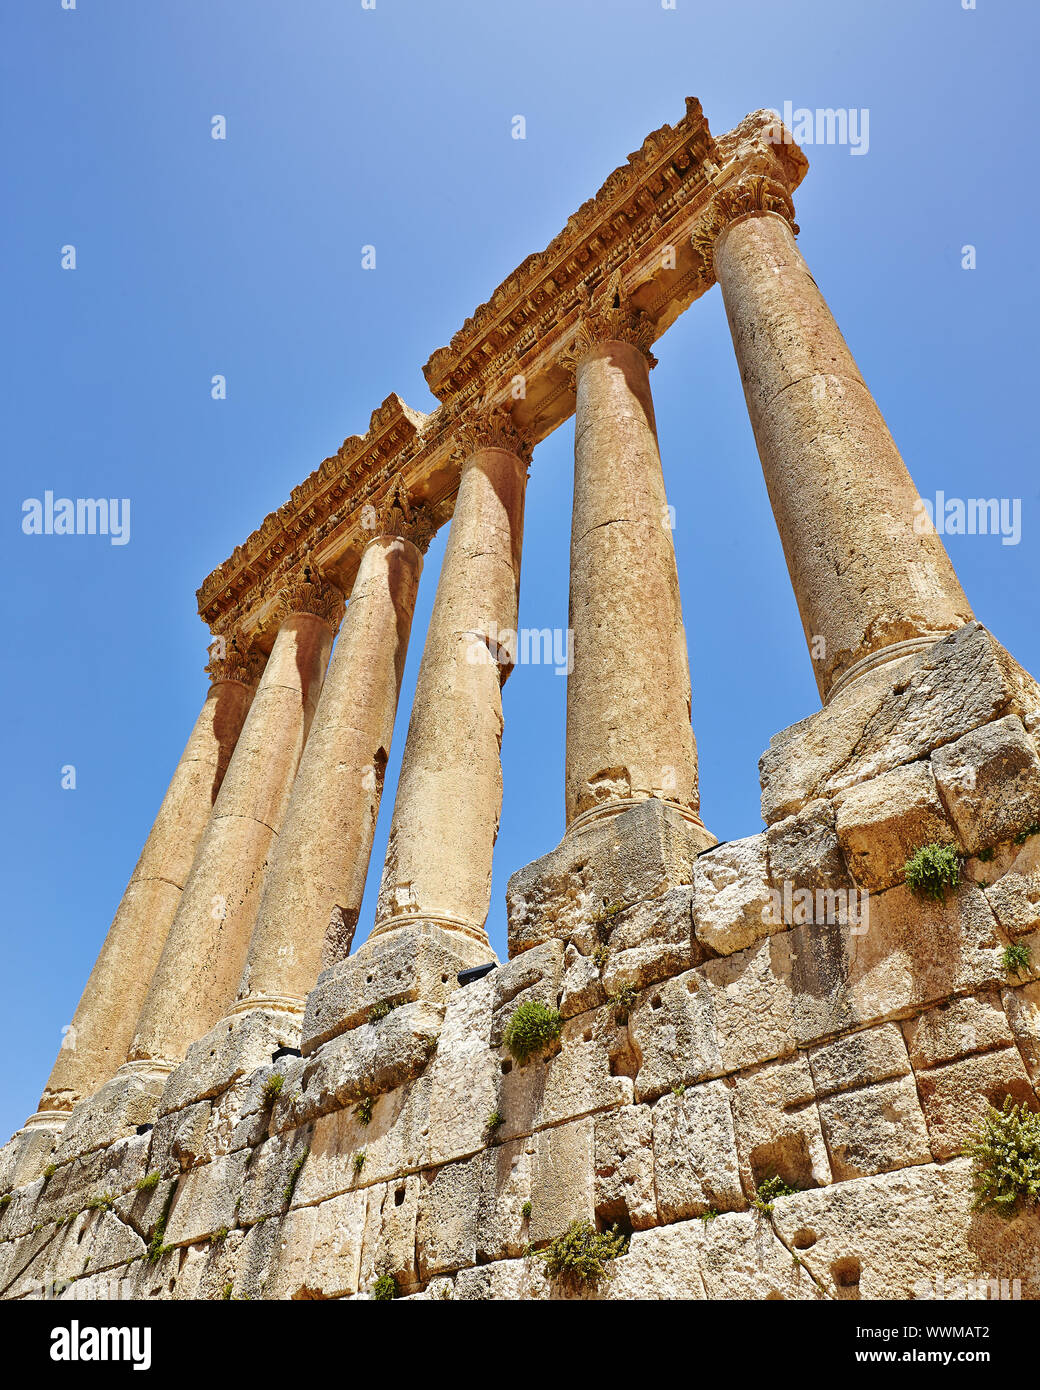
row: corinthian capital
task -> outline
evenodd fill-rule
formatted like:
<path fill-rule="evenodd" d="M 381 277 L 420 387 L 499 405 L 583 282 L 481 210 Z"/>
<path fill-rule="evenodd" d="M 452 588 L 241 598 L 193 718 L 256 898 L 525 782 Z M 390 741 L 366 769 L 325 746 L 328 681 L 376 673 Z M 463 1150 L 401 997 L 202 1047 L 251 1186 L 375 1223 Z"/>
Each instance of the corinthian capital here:
<path fill-rule="evenodd" d="M 298 576 L 294 576 L 279 592 L 276 607 L 279 623 L 292 614 L 308 613 L 321 618 L 334 630 L 338 628 L 344 612 L 344 599 L 340 589 L 322 578 L 314 566 L 306 564 Z"/>
<path fill-rule="evenodd" d="M 235 630 L 226 631 L 217 629 L 208 648 L 210 659 L 205 668 L 212 685 L 227 681 L 236 681 L 251 687 L 256 685 L 261 675 L 265 660 L 261 653 L 250 648 Z"/>
<path fill-rule="evenodd" d="M 691 244 L 704 262 L 705 269 L 710 278 L 714 278 L 713 252 L 716 242 L 721 233 L 734 222 L 743 218 L 768 213 L 776 213 L 788 221 L 794 232 L 798 232 L 792 199 L 784 185 L 765 175 L 751 175 L 719 189 L 712 199 L 691 238 Z"/>
<path fill-rule="evenodd" d="M 587 290 L 584 304 L 580 307 L 577 330 L 571 346 L 561 359 L 562 363 L 572 371 L 595 345 L 603 342 L 616 341 L 628 343 L 638 348 L 647 359 L 651 367 L 657 366 L 657 360 L 650 349 L 655 336 L 653 322 L 644 312 L 632 306 L 622 282 L 620 271 L 615 270 L 601 289 L 595 293 Z"/>
<path fill-rule="evenodd" d="M 505 406 L 489 407 L 485 404 L 485 398 L 481 398 L 461 415 L 455 432 L 462 453 L 466 459 L 479 449 L 498 448 L 513 453 L 530 466 L 534 445 L 529 436 L 516 425 L 509 408 Z"/>
<path fill-rule="evenodd" d="M 425 554 L 438 527 L 431 508 L 427 504 L 413 500 L 402 476 L 398 473 L 378 507 L 373 507 L 372 528 L 373 537 L 384 536 L 397 536 L 408 540 Z"/>

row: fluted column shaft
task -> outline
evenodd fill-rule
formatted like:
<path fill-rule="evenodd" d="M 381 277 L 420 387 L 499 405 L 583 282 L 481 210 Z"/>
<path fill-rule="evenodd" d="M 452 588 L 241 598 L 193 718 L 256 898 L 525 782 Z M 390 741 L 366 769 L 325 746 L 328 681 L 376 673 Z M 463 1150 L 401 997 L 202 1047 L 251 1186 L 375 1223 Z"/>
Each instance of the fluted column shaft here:
<path fill-rule="evenodd" d="M 254 685 L 249 679 L 221 678 L 214 679 L 89 978 L 42 1097 L 39 1118 L 46 1112 L 66 1112 L 109 1080 L 123 1061 L 193 862 L 253 698 Z"/>
<path fill-rule="evenodd" d="M 881 651 L 896 656 L 969 622 L 972 612 L 938 535 L 925 524 L 919 496 L 878 408 L 798 248 L 790 222 L 776 211 L 761 211 L 729 221 L 715 241 L 714 258 L 757 445 L 822 699 L 844 678 L 873 663 Z"/>
<path fill-rule="evenodd" d="M 293 789 L 286 817 L 268 870 L 235 1010 L 263 1007 L 299 1012 L 321 969 L 348 955 L 362 901 L 403 673 L 422 562 L 418 546 L 401 536 L 383 535 L 371 541 L 364 551 Z"/>
<path fill-rule="evenodd" d="M 609 338 L 593 343 L 577 361 L 574 494 L 571 544 L 570 623 L 573 635 L 573 666 L 567 689 L 566 814 L 568 827 L 579 817 L 616 810 L 649 796 L 660 797 L 700 824 L 696 748 L 691 722 L 691 688 L 675 557 L 658 446 L 646 349 L 633 343 Z"/>
<path fill-rule="evenodd" d="M 293 782 L 315 710 L 334 637 L 335 620 L 307 611 L 290 613 L 282 622 L 196 857 L 139 1020 L 128 1058 L 135 1070 L 160 1069 L 180 1061 L 189 1046 L 219 1020 L 234 1000 L 259 902 L 265 865 L 282 826 Z"/>
<path fill-rule="evenodd" d="M 499 639 L 516 629 L 526 475 L 525 459 L 508 447 L 477 447 L 465 461 L 415 693 L 380 888 L 373 937 L 415 919 L 435 922 L 486 944 L 484 925 L 490 903 L 492 860 L 502 802 L 501 742 L 503 727 L 501 688 L 511 668 L 511 656 L 499 648 Z"/>

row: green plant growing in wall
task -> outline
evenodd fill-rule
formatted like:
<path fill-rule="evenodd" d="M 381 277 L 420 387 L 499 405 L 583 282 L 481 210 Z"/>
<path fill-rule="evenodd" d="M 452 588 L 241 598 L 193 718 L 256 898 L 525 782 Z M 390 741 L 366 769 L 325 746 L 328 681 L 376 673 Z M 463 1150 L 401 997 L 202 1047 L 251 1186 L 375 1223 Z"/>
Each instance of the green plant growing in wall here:
<path fill-rule="evenodd" d="M 85 1205 L 84 1210 L 99 1211 L 106 1211 L 111 1209 L 114 1204 L 114 1194 L 109 1191 L 89 1199 Z"/>
<path fill-rule="evenodd" d="M 1001 956 L 1001 962 L 1004 969 L 1008 974 L 1026 973 L 1030 969 L 1031 959 L 1031 947 L 1023 942 L 1016 942 L 1005 947 Z"/>
<path fill-rule="evenodd" d="M 265 1080 L 262 1091 L 262 1098 L 264 1106 L 268 1108 L 273 1106 L 281 1094 L 285 1083 L 285 1076 L 276 1072 Z"/>
<path fill-rule="evenodd" d="M 521 1213 L 523 1220 L 529 1220 L 532 1214 L 533 1208 L 531 1200 L 527 1200 L 522 1204 Z"/>
<path fill-rule="evenodd" d="M 954 847 L 933 842 L 918 848 L 904 866 L 906 884 L 915 895 L 937 901 L 942 901 L 947 890 L 956 890 L 959 884 L 961 867 L 959 855 Z"/>
<path fill-rule="evenodd" d="M 360 1177 L 366 1160 L 366 1151 L 360 1151 L 354 1155 L 353 1163 L 355 1174 Z"/>
<path fill-rule="evenodd" d="M 368 1126 L 372 1120 L 373 1102 L 373 1098 L 368 1095 L 359 1101 L 354 1110 L 354 1114 L 363 1126 Z"/>
<path fill-rule="evenodd" d="M 534 1257 L 544 1260 L 548 1276 L 579 1287 L 594 1288 L 604 1279 L 611 1276 L 610 1262 L 627 1252 L 630 1239 L 615 1227 L 600 1233 L 588 1219 L 578 1219 L 571 1223 L 567 1230 L 542 1250 L 532 1252 Z"/>
<path fill-rule="evenodd" d="M 777 1176 L 773 1175 L 765 1179 L 758 1185 L 755 1198 L 752 1205 L 765 1214 L 772 1213 L 775 1199 L 795 1194 L 799 1189 L 791 1186 Z"/>
<path fill-rule="evenodd" d="M 403 1000 L 384 999 L 373 1005 L 368 1012 L 367 1021 L 372 1024 L 379 1022 L 400 1006 Z"/>
<path fill-rule="evenodd" d="M 141 1192 L 153 1190 L 158 1184 L 160 1180 L 160 1174 L 159 1170 L 155 1170 L 142 1177 L 135 1185 L 135 1190 Z"/>
<path fill-rule="evenodd" d="M 987 1113 L 977 1124 L 962 1153 L 973 1160 L 973 1210 L 991 1212 L 1009 1219 L 1040 1204 L 1040 1116 L 1021 1104 L 1016 1104 L 1008 1094 L 1000 1111 L 989 1105 Z"/>
<path fill-rule="evenodd" d="M 504 1044 L 514 1059 L 521 1063 L 542 1052 L 560 1037 L 561 1021 L 559 1013 L 540 1001 L 530 1000 L 520 1005 L 512 1015 L 506 1027 L 503 1037 Z"/>
<path fill-rule="evenodd" d="M 151 1231 L 145 1256 L 148 1263 L 156 1264 L 162 1256 L 172 1248 L 164 1244 L 165 1233 L 176 1190 L 176 1183 L 171 1183 L 170 1189 L 167 1195 L 161 1215 Z"/>
<path fill-rule="evenodd" d="M 501 1126 L 504 1122 L 504 1116 L 499 1109 L 496 1108 L 489 1113 L 485 1122 L 485 1132 L 489 1137 L 493 1137 L 495 1133 Z"/>
<path fill-rule="evenodd" d="M 376 1279 L 371 1288 L 372 1299 L 382 1301 L 395 1299 L 399 1296 L 396 1278 L 391 1274 L 383 1274 Z"/>
<path fill-rule="evenodd" d="M 638 992 L 632 984 L 623 984 L 612 994 L 608 996 L 609 1001 L 613 1007 L 614 1018 L 616 1023 L 620 1025 L 627 1023 L 629 1014 L 635 1002 Z"/>

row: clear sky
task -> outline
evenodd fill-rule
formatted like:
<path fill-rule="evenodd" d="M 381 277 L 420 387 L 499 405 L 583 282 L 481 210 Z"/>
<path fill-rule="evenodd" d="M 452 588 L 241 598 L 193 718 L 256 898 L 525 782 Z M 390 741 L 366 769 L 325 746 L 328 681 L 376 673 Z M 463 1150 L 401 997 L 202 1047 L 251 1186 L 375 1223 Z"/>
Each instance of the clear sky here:
<path fill-rule="evenodd" d="M 31 1112 L 204 695 L 205 630 L 194 612 L 197 585 L 393 389 L 418 410 L 433 407 L 420 367 L 511 269 L 550 238 L 651 129 L 681 118 L 686 94 L 698 96 L 717 134 L 760 106 L 869 110 L 869 149 L 807 145 L 811 171 L 796 198 L 803 250 L 924 496 L 1021 498 L 1021 541 L 951 536 L 946 543 L 977 614 L 1026 666 L 1040 673 L 1035 607 L 1040 567 L 1035 427 L 1037 297 L 1034 69 L 1039 25 L 1033 0 L 787 0 L 513 0 L 249 0 L 36 0 L 4 7 L 0 28 L 4 402 L 4 881 L 0 1024 L 5 1046 L 0 1141 Z M 660 340 L 652 380 L 689 637 L 704 820 L 722 840 L 761 829 L 756 762 L 772 734 L 819 704 L 740 389 L 719 291 L 713 289 Z M 557 844 L 563 826 L 564 680 L 546 666 L 525 666 L 506 686 L 505 795 L 489 929 L 504 953 L 504 889 L 509 873 Z M 521 625 L 566 628 L 573 425 L 538 446 L 528 492 Z M 22 503 L 51 489 L 57 496 L 130 498 L 130 541 L 22 534 Z M 370 925 L 408 714 L 446 532 L 428 554 L 359 940 Z M 227 376 L 227 400 L 210 399 L 215 373 Z M 362 245 L 377 247 L 377 269 L 361 269 Z M 227 140 L 210 138 L 214 114 L 227 118 Z M 76 270 L 61 269 L 64 245 L 76 246 Z M 964 245 L 976 246 L 977 268 L 962 269 Z M 526 117 L 526 140 L 510 136 L 516 114 Z M 76 789 L 61 788 L 65 765 L 75 765 Z"/>

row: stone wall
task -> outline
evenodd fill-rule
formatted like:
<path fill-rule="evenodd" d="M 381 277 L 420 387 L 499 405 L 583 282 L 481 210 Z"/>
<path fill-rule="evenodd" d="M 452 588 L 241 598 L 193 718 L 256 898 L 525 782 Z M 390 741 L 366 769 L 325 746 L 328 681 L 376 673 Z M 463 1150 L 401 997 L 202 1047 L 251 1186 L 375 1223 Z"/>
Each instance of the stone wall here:
<path fill-rule="evenodd" d="M 369 1298 L 377 1277 L 392 1274 L 401 1296 L 452 1299 L 516 1298 L 909 1299 L 960 1279 L 1019 1279 L 1023 1298 L 1040 1298 L 1040 1215 L 1004 1220 L 972 1211 L 971 1168 L 960 1149 L 984 1107 L 1010 1096 L 1035 1108 L 1040 1064 L 1040 970 L 1007 971 L 1001 953 L 1015 941 L 1040 948 L 1040 690 L 981 626 L 971 622 L 927 650 L 861 675 L 814 715 L 776 736 L 761 761 L 763 832 L 706 850 L 677 813 L 653 799 L 589 828 L 515 876 L 509 886 L 510 960 L 462 987 L 433 929 L 402 967 L 391 933 L 351 979 L 329 970 L 310 997 L 300 1056 L 284 1044 L 276 1016 L 253 1014 L 203 1037 L 165 1083 L 118 1079 L 75 1110 L 62 1132 L 24 1129 L 0 1153 L 0 1290 L 4 1298 Z M 578 1217 L 631 1232 L 630 1249 L 592 1293 L 552 1281 L 534 1256 Z M 937 902 L 915 897 L 902 880 L 905 859 L 931 841 L 953 844 L 964 857 L 960 886 Z M 507 1021 L 529 999 L 560 1010 L 562 1033 L 547 1055 L 518 1065 L 501 1044 Z M 799 1190 L 763 1210 L 754 1205 L 759 1184 L 773 1175 Z"/>

